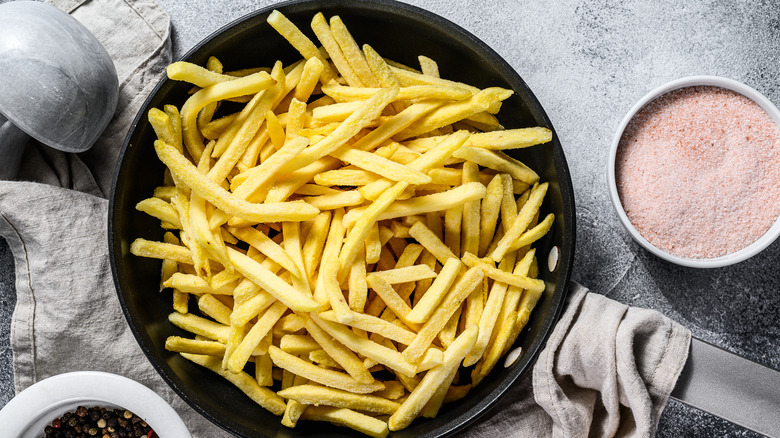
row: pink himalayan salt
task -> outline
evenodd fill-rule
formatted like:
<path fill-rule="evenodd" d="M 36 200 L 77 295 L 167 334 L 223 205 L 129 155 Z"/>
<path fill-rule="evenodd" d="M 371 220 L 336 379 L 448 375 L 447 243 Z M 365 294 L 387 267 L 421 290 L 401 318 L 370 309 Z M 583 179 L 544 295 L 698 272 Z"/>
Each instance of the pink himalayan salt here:
<path fill-rule="evenodd" d="M 780 130 L 765 111 L 751 100 L 733 91 L 711 86 L 695 86 L 670 92 L 649 103 L 628 124 L 621 139 L 616 156 L 616 183 L 621 202 L 629 219 L 640 234 L 659 249 L 681 257 L 700 259 L 714 258 L 738 251 L 755 241 L 768 230 L 780 212 Z"/>

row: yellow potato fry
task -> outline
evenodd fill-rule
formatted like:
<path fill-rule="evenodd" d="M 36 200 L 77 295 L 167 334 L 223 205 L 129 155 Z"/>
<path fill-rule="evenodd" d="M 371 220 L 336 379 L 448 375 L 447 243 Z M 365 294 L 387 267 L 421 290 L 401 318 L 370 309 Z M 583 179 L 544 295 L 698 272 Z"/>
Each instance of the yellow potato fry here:
<path fill-rule="evenodd" d="M 380 258 L 382 247 L 383 246 L 380 240 L 380 236 L 378 224 L 375 222 L 370 229 L 365 239 L 365 248 L 366 256 L 365 254 L 366 263 L 369 264 L 377 263 Z"/>
<path fill-rule="evenodd" d="M 449 319 L 438 335 L 439 340 L 442 346 L 445 348 L 449 347 L 455 339 L 459 325 L 465 307 L 465 303 L 457 308 L 453 314 Z"/>
<path fill-rule="evenodd" d="M 342 21 L 340 17 L 334 15 L 330 20 L 330 24 L 333 37 L 337 43 L 346 60 L 363 85 L 373 87 L 379 86 L 379 82 L 371 70 L 357 44 Z"/>
<path fill-rule="evenodd" d="M 166 104 L 163 108 L 165 113 L 169 116 L 173 128 L 174 136 L 174 141 L 173 146 L 177 148 L 177 150 L 183 150 L 182 129 L 182 121 L 181 116 L 177 107 L 173 105 Z"/>
<path fill-rule="evenodd" d="M 277 150 L 281 149 L 285 142 L 285 131 L 279 119 L 272 110 L 267 110 L 264 116 L 269 137 L 272 142 L 275 149 Z"/>
<path fill-rule="evenodd" d="M 302 414 L 308 407 L 308 405 L 302 404 L 294 400 L 288 400 L 285 412 L 281 422 L 284 426 L 291 427 L 295 427 Z M 292 387 L 304 385 L 307 381 L 300 376 L 294 376 Z M 283 389 L 287 389 L 290 387 L 283 387 Z"/>
<path fill-rule="evenodd" d="M 311 285 L 314 281 L 314 273 L 316 268 L 320 265 L 319 261 L 324 247 L 329 230 L 331 217 L 331 213 L 327 211 L 323 211 L 312 220 L 312 225 L 307 235 L 302 249 L 305 274 L 309 280 Z"/>
<path fill-rule="evenodd" d="M 274 180 L 278 176 L 283 165 L 298 154 L 308 146 L 308 140 L 304 138 L 300 137 L 284 143 L 283 147 L 273 154 L 259 165 L 243 173 L 244 177 L 240 185 L 236 187 L 232 187 L 235 195 L 243 199 L 259 202 L 264 200 L 265 196 Z"/>
<path fill-rule="evenodd" d="M 213 157 L 219 156 L 217 163 L 208 173 L 208 177 L 215 182 L 220 182 L 226 178 L 244 154 L 254 137 L 260 133 L 260 129 L 265 121 L 265 114 L 273 108 L 278 97 L 282 94 L 284 77 L 275 77 L 278 83 L 258 94 L 257 100 L 253 107 L 232 136 L 224 135 L 218 140 L 214 148 Z M 222 139 L 230 139 L 223 142 Z M 290 124 L 288 120 L 288 130 Z"/>
<path fill-rule="evenodd" d="M 363 312 L 367 300 L 368 292 L 366 278 L 366 268 L 365 253 L 359 249 L 358 251 L 349 272 L 348 295 L 348 300 L 350 309 L 355 312 Z"/>
<path fill-rule="evenodd" d="M 153 195 L 154 198 L 158 198 L 166 202 L 170 202 L 173 197 L 178 194 L 178 189 L 174 186 L 160 186 L 155 188 Z"/>
<path fill-rule="evenodd" d="M 473 347 L 477 339 L 479 328 L 475 325 L 471 325 L 456 339 L 444 353 L 443 363 L 427 372 L 425 376 L 420 383 L 390 418 L 388 422 L 389 429 L 394 431 L 402 429 L 408 426 L 420 412 L 436 391 L 445 381 L 447 377 L 451 374 L 453 369 L 457 369 L 463 359 Z"/>
<path fill-rule="evenodd" d="M 283 245 L 285 250 L 290 256 L 294 262 L 299 273 L 298 276 L 293 276 L 292 281 L 293 285 L 296 289 L 310 293 L 311 289 L 307 276 L 305 275 L 305 271 L 301 246 L 300 233 L 300 222 L 282 222 Z"/>
<path fill-rule="evenodd" d="M 288 141 L 296 137 L 304 125 L 304 119 L 306 116 L 306 103 L 293 98 L 291 99 L 288 111 L 288 118 L 286 128 L 286 140 Z"/>
<path fill-rule="evenodd" d="M 477 256 L 484 257 L 488 247 L 493 240 L 500 213 L 503 194 L 502 188 L 503 188 L 501 176 L 497 175 L 488 183 L 486 196 L 482 200 L 481 206 L 480 225 L 479 244 Z"/>
<path fill-rule="evenodd" d="M 219 289 L 213 289 L 206 280 L 196 275 L 186 274 L 185 274 L 179 272 L 175 273 L 164 283 L 166 287 L 170 287 L 178 290 L 182 292 L 197 294 L 215 294 L 228 295 L 232 294 L 234 288 L 229 285 L 220 287 Z"/>
<path fill-rule="evenodd" d="M 460 186 L 446 192 L 416 197 L 406 200 L 394 202 L 389 206 L 378 216 L 376 220 L 385 220 L 443 210 L 463 205 L 464 203 L 484 197 L 486 193 L 486 188 L 478 182 L 472 182 Z M 354 208 L 345 217 L 345 223 L 349 226 L 357 221 L 357 217 L 367 214 L 367 209 L 361 208 Z"/>
<path fill-rule="evenodd" d="M 422 74 L 438 78 L 440 77 L 439 72 L 438 64 L 433 60 L 425 56 L 418 56 L 418 60 L 420 63 Z"/>
<path fill-rule="evenodd" d="M 140 201 L 136 206 L 136 209 L 159 219 L 162 221 L 170 223 L 179 229 L 182 229 L 182 225 L 179 219 L 178 212 L 175 207 L 161 199 L 154 197 Z"/>
<path fill-rule="evenodd" d="M 276 184 L 269 191 L 265 201 L 266 203 L 275 202 L 280 202 L 286 199 L 302 186 L 311 181 L 314 175 L 336 168 L 338 165 L 338 161 L 330 157 L 326 157 L 318 160 L 303 168 L 280 177 Z"/>
<path fill-rule="evenodd" d="M 311 336 L 305 335 L 297 335 L 287 334 L 289 335 L 282 336 L 280 340 L 279 348 L 288 353 L 298 356 L 307 354 L 313 351 L 321 349 L 321 347 Z"/>
<path fill-rule="evenodd" d="M 447 295 L 418 333 L 415 341 L 403 351 L 403 356 L 410 361 L 416 363 L 421 359 L 433 340 L 443 328 L 453 314 L 467 296 L 475 287 L 481 283 L 484 275 L 482 271 L 476 268 L 471 268 L 462 275 L 451 289 Z"/>
<path fill-rule="evenodd" d="M 373 393 L 373 395 L 391 400 L 395 400 L 399 399 L 404 396 L 405 392 L 404 386 L 398 381 L 393 380 L 393 381 L 384 381 L 385 389 L 378 391 Z"/>
<path fill-rule="evenodd" d="M 343 76 L 347 83 L 353 86 L 364 86 L 359 77 L 347 60 L 333 35 L 331 29 L 322 13 L 317 13 L 313 18 L 311 22 L 311 27 L 317 37 L 327 52 L 337 71 Z"/>
<path fill-rule="evenodd" d="M 351 147 L 343 147 L 330 154 L 343 161 L 393 181 L 405 181 L 411 184 L 426 184 L 430 182 L 431 178 L 423 173 L 403 165 L 369 152 L 362 151 Z"/>
<path fill-rule="evenodd" d="M 323 67 L 322 82 L 327 84 L 334 76 L 334 74 L 328 65 L 327 61 L 320 51 L 312 41 L 307 37 L 291 22 L 284 15 L 275 9 L 268 17 L 267 22 L 281 35 L 306 59 L 316 58 L 320 60 Z"/>
<path fill-rule="evenodd" d="M 447 263 L 449 259 L 453 258 L 458 259 L 454 252 L 450 249 L 449 245 L 445 245 L 423 222 L 416 222 L 409 230 L 410 235 L 415 239 L 429 252 L 434 255 L 439 262 L 443 265 Z"/>
<path fill-rule="evenodd" d="M 410 331 L 388 322 L 383 319 L 361 313 L 355 313 L 353 319 L 347 325 L 369 332 L 376 333 L 386 338 L 403 344 L 408 346 L 414 339 L 416 333 Z M 334 311 L 327 311 L 318 314 L 318 317 L 324 320 L 334 322 L 338 322 Z"/>
<path fill-rule="evenodd" d="M 223 82 L 236 80 L 237 77 L 218 73 L 188 62 L 179 61 L 168 65 L 167 70 L 167 74 L 169 79 L 188 82 L 200 88 L 205 88 Z"/>
<path fill-rule="evenodd" d="M 198 298 L 198 307 L 203 314 L 210 317 L 221 324 L 230 325 L 230 319 L 231 309 L 218 300 L 213 295 L 207 294 Z"/>
<path fill-rule="evenodd" d="M 195 160 L 199 160 L 203 150 L 201 135 L 197 127 L 197 116 L 200 110 L 211 103 L 228 98 L 257 93 L 274 85 L 275 81 L 266 73 L 262 72 L 245 77 L 212 85 L 197 92 L 186 101 L 181 110 L 183 142 L 190 154 Z"/>
<path fill-rule="evenodd" d="M 349 232 L 343 247 L 339 255 L 340 268 L 342 273 L 346 274 L 346 270 L 352 262 L 356 253 L 365 240 L 374 224 L 391 205 L 396 198 L 408 187 L 408 183 L 404 182 L 399 182 L 388 189 L 360 215 Z M 355 211 L 359 209 L 354 209 L 350 211 Z"/>
<path fill-rule="evenodd" d="M 238 217 L 252 221 L 263 222 L 275 222 L 287 220 L 303 221 L 313 218 L 319 211 L 315 208 L 303 202 L 298 202 L 263 204 L 252 204 L 230 193 L 203 175 L 185 158 L 171 146 L 156 140 L 155 146 L 158 156 L 168 167 L 175 176 L 199 195 L 221 210 Z"/>
<path fill-rule="evenodd" d="M 462 265 L 458 259 L 453 257 L 446 260 L 440 272 L 425 294 L 407 315 L 407 319 L 411 322 L 421 324 L 427 321 L 434 312 L 439 304 L 450 289 L 460 271 Z"/>
<path fill-rule="evenodd" d="M 419 416 L 427 418 L 435 418 L 444 402 L 449 389 L 452 387 L 452 383 L 458 372 L 458 368 L 455 368 L 450 371 L 450 374 L 445 377 L 442 383 L 435 391 L 423 408 L 419 414 Z"/>
<path fill-rule="evenodd" d="M 466 99 L 445 104 L 417 121 L 406 129 L 394 137 L 398 141 L 423 134 L 448 125 L 488 109 L 492 105 L 506 99 L 514 93 L 510 90 L 495 87 L 482 90 Z"/>
<path fill-rule="evenodd" d="M 175 131 L 169 115 L 163 111 L 156 108 L 151 108 L 148 113 L 148 119 L 158 138 L 172 145 L 176 146 L 177 144 Z"/>
<path fill-rule="evenodd" d="M 509 251 L 516 250 L 525 246 L 529 245 L 544 236 L 550 229 L 554 220 L 554 215 L 551 213 L 544 218 L 544 220 L 534 227 L 521 235 L 516 241 L 512 242 L 509 248 Z"/>
<path fill-rule="evenodd" d="M 269 346 L 268 353 L 276 365 L 297 375 L 326 386 L 344 390 L 360 394 L 367 394 L 384 388 L 383 384 L 377 381 L 367 384 L 360 383 L 347 374 L 332 370 L 324 369 L 285 352 L 274 346 Z"/>
<path fill-rule="evenodd" d="M 313 108 L 311 116 L 311 126 L 322 126 L 334 122 L 341 122 L 348 118 L 350 114 L 359 109 L 363 102 L 355 101 L 353 102 L 337 103 L 330 105 Z"/>
<path fill-rule="evenodd" d="M 315 311 L 319 308 L 319 304 L 310 297 L 295 289 L 269 270 L 249 257 L 232 248 L 228 248 L 228 256 L 235 269 L 294 311 L 307 312 Z"/>
<path fill-rule="evenodd" d="M 233 373 L 222 369 L 218 358 L 200 355 L 196 355 L 185 353 L 180 353 L 183 357 L 216 373 L 225 378 L 232 383 L 259 405 L 266 409 L 275 415 L 283 415 L 286 406 L 282 398 L 272 391 L 259 385 L 255 379 L 243 372 Z"/>
<path fill-rule="evenodd" d="M 474 253 L 478 252 L 480 236 L 480 214 L 481 204 L 480 199 L 476 199 L 463 204 L 462 229 L 461 252 L 464 253 L 469 252 Z M 475 163 L 466 162 L 463 166 L 463 184 L 478 182 L 478 167 Z"/>
<path fill-rule="evenodd" d="M 282 317 L 277 323 L 274 327 L 273 332 L 274 336 L 280 337 L 286 335 L 290 334 L 294 334 L 299 331 L 303 329 L 304 323 L 303 319 L 299 316 L 293 313 L 291 313 Z"/>
<path fill-rule="evenodd" d="M 182 329 L 198 335 L 224 343 L 226 343 L 230 332 L 230 327 L 192 314 L 183 314 L 174 312 L 168 315 L 168 320 L 173 324 Z"/>
<path fill-rule="evenodd" d="M 442 101 L 425 101 L 413 104 L 406 108 L 383 123 L 378 127 L 357 141 L 353 146 L 353 148 L 367 151 L 375 148 L 422 117 L 435 109 L 441 105 Z"/>
<path fill-rule="evenodd" d="M 293 399 L 303 404 L 312 405 L 321 405 L 351 409 L 359 411 L 391 415 L 401 404 L 376 395 L 361 395 L 327 387 L 311 385 L 300 385 L 291 387 L 278 392 L 278 395 L 286 399 Z"/>
<path fill-rule="evenodd" d="M 502 130 L 474 134 L 466 146 L 495 150 L 499 150 L 523 148 L 552 141 L 552 131 L 547 128 L 541 127 L 531 127 L 525 128 Z"/>
<path fill-rule="evenodd" d="M 491 253 L 490 257 L 498 263 L 509 250 L 512 245 L 522 234 L 527 228 L 540 208 L 548 187 L 548 183 L 544 183 L 535 186 L 531 191 L 528 200 L 524 205 L 511 225 L 507 230 L 505 225 L 505 234 L 499 242 L 495 250 Z"/>
<path fill-rule="evenodd" d="M 191 265 L 193 264 L 191 253 L 187 247 L 173 244 L 151 241 L 137 237 L 132 243 L 130 249 L 130 253 L 140 257 L 163 259 L 167 259 Z"/>
<path fill-rule="evenodd" d="M 470 253 L 466 253 L 462 259 L 467 266 L 476 267 L 484 271 L 486 276 L 491 278 L 496 281 L 535 291 L 544 290 L 544 281 L 531 278 L 503 271 L 488 263 L 487 263 Z"/>
<path fill-rule="evenodd" d="M 221 357 L 225 351 L 225 344 L 215 341 L 204 341 L 184 338 L 176 336 L 171 336 L 166 339 L 165 346 L 166 350 L 174 352 L 182 352 L 187 353 Z"/>
<path fill-rule="evenodd" d="M 269 308 L 245 336 L 241 342 L 232 353 L 227 364 L 230 371 L 237 373 L 242 370 L 251 355 L 253 350 L 259 345 L 262 340 L 272 329 L 274 325 L 288 309 L 282 302 L 276 302 Z"/>
<path fill-rule="evenodd" d="M 254 228 L 250 227 L 239 228 L 233 227 L 227 227 L 226 230 L 241 240 L 255 248 L 263 254 L 277 263 L 296 277 L 301 277 L 302 275 L 298 266 L 288 252 L 278 244 L 261 232 Z"/>
<path fill-rule="evenodd" d="M 295 88 L 294 98 L 303 102 L 307 102 L 318 82 L 325 68 L 325 64 L 319 58 L 313 57 L 306 60 L 300 80 Z"/>
<path fill-rule="evenodd" d="M 314 207 L 322 211 L 335 209 L 345 207 L 359 205 L 363 203 L 363 196 L 358 190 L 350 190 L 333 194 L 310 197 L 304 197 L 303 200 Z"/>
<path fill-rule="evenodd" d="M 463 146 L 454 153 L 453 156 L 473 162 L 482 166 L 487 167 L 496 171 L 509 174 L 515 179 L 529 184 L 533 184 L 539 180 L 539 176 L 524 164 L 500 152 L 494 152 L 489 150 L 478 148 Z"/>
<path fill-rule="evenodd" d="M 368 277 L 378 277 L 390 284 L 394 284 L 410 282 L 415 282 L 424 279 L 432 278 L 436 277 L 436 273 L 429 267 L 425 265 L 414 265 L 383 271 L 376 271 L 368 275 Z"/>
<path fill-rule="evenodd" d="M 470 366 L 475 364 L 482 356 L 486 349 L 498 317 L 509 285 L 495 280 L 492 285 L 482 313 L 478 323 L 480 328 L 479 336 L 474 348 L 464 360 L 464 366 Z M 499 270 L 506 271 L 511 269 L 515 262 L 516 252 L 510 252 L 501 262 L 499 266 Z"/>
<path fill-rule="evenodd" d="M 473 93 L 462 88 L 440 85 L 415 85 L 400 88 L 396 100 L 434 99 L 439 100 L 462 100 L 470 97 Z M 378 91 L 378 88 L 361 88 L 349 87 L 336 84 L 322 85 L 322 92 L 331 97 L 338 102 L 348 102 L 365 100 Z M 438 107 L 441 103 L 436 104 Z"/>
<path fill-rule="evenodd" d="M 315 196 L 335 194 L 341 193 L 343 191 L 336 189 L 332 188 L 314 184 L 305 184 L 295 191 L 295 194 L 303 196 Z"/>
<path fill-rule="evenodd" d="M 363 367 L 363 363 L 353 351 L 335 340 L 309 317 L 304 317 L 304 324 L 310 336 L 312 336 L 327 354 L 331 358 L 356 381 L 363 384 L 369 384 L 374 382 L 374 378 L 367 369 Z"/>
<path fill-rule="evenodd" d="M 497 321 L 490 338 L 488 346 L 483 354 L 483 360 L 479 362 L 472 372 L 472 381 L 475 385 L 481 381 L 493 368 L 498 361 L 504 350 L 508 348 L 509 344 L 509 340 L 512 335 L 517 318 L 517 308 L 523 289 L 516 286 L 510 286 L 508 288 L 498 316 Z M 532 249 L 517 263 L 513 272 L 518 275 L 527 275 L 535 255 L 535 250 Z"/>
<path fill-rule="evenodd" d="M 408 377 L 413 377 L 416 373 L 416 367 L 408 361 L 398 352 L 356 334 L 343 325 L 326 321 L 313 314 L 311 316 L 315 323 L 331 336 L 352 350 L 393 370 Z"/>
<path fill-rule="evenodd" d="M 339 169 L 321 173 L 314 176 L 314 182 L 319 185 L 324 186 L 360 186 L 368 184 L 377 180 L 379 176 L 371 172 L 360 169 Z"/>
<path fill-rule="evenodd" d="M 338 149 L 373 120 L 380 115 L 382 111 L 393 99 L 398 92 L 398 88 L 386 88 L 379 91 L 373 96 L 367 100 L 355 111 L 334 131 L 329 135 L 304 151 L 291 161 L 283 168 L 283 172 L 289 172 L 306 166 Z"/>
<path fill-rule="evenodd" d="M 348 427 L 357 431 L 375 438 L 384 438 L 389 434 L 387 424 L 383 421 L 373 417 L 353 411 L 349 409 L 324 406 L 310 406 L 302 415 L 300 419 L 318 421 L 325 421 L 337 425 Z"/>
<path fill-rule="evenodd" d="M 234 309 L 230 316 L 231 324 L 237 326 L 243 326 L 253 318 L 261 313 L 273 304 L 276 300 L 273 296 L 264 291 L 260 291 L 258 294 L 239 304 Z"/>
<path fill-rule="evenodd" d="M 418 373 L 424 372 L 437 366 L 442 364 L 443 360 L 443 352 L 436 348 L 429 348 L 423 357 L 418 365 L 417 369 Z"/>
<path fill-rule="evenodd" d="M 466 131 L 459 131 L 449 136 L 429 151 L 419 157 L 412 162 L 408 164 L 409 168 L 425 172 L 436 167 L 440 167 L 466 140 L 470 134 Z M 366 199 L 375 199 L 383 191 L 392 184 L 390 181 L 381 180 L 370 184 L 361 191 Z"/>
<path fill-rule="evenodd" d="M 406 321 L 406 317 L 411 310 L 408 304 L 404 300 L 393 288 L 390 284 L 381 277 L 369 275 L 367 275 L 367 281 L 372 290 L 378 295 L 390 310 L 403 321 Z"/>

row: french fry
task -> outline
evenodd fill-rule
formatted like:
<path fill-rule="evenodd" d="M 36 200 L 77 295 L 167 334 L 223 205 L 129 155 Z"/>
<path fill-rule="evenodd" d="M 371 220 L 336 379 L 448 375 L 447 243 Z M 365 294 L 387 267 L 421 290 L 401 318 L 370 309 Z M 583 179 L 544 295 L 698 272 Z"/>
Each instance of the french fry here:
<path fill-rule="evenodd" d="M 362 194 L 356 190 L 351 190 L 337 193 L 303 198 L 304 201 L 321 211 L 332 210 L 339 208 L 353 206 L 362 204 L 364 200 Z"/>
<path fill-rule="evenodd" d="M 230 316 L 231 325 L 242 326 L 249 322 L 250 320 L 261 313 L 275 302 L 276 298 L 264 291 L 259 291 L 258 294 L 236 306 Z"/>
<path fill-rule="evenodd" d="M 172 171 L 175 176 L 199 195 L 221 210 L 247 220 L 259 222 L 272 222 L 288 220 L 307 220 L 313 218 L 319 211 L 315 208 L 303 202 L 264 204 L 252 204 L 230 193 L 197 171 L 193 165 L 188 161 L 171 146 L 156 140 L 155 146 L 158 156 Z"/>
<path fill-rule="evenodd" d="M 366 278 L 366 264 L 364 251 L 358 250 L 357 254 L 350 269 L 349 275 L 348 292 L 348 300 L 350 309 L 354 312 L 362 313 L 365 306 L 368 294 L 368 288 Z"/>
<path fill-rule="evenodd" d="M 205 88 L 223 82 L 235 80 L 237 77 L 218 73 L 188 62 L 178 61 L 167 66 L 167 75 L 169 79 L 188 82 L 200 88 Z"/>
<path fill-rule="evenodd" d="M 436 273 L 429 267 L 425 265 L 413 265 L 385 271 L 376 271 L 367 275 L 370 277 L 379 277 L 390 284 L 394 284 L 410 282 L 415 282 L 423 279 L 427 279 L 436 277 Z"/>
<path fill-rule="evenodd" d="M 510 273 L 503 271 L 488 263 L 487 263 L 470 253 L 466 253 L 462 259 L 465 264 L 471 267 L 476 267 L 485 272 L 485 275 L 497 281 L 526 289 L 537 291 L 544 290 L 544 283 L 540 280 Z"/>
<path fill-rule="evenodd" d="M 459 259 L 453 257 L 446 260 L 440 272 L 426 293 L 407 315 L 407 319 L 411 322 L 421 324 L 428 320 L 444 297 L 454 282 L 462 266 Z"/>
<path fill-rule="evenodd" d="M 350 330 L 341 325 L 326 321 L 312 314 L 311 317 L 317 325 L 337 340 L 352 350 L 389 368 L 403 375 L 410 377 L 414 376 L 416 372 L 416 367 L 400 354 L 396 351 L 359 336 Z"/>
<path fill-rule="evenodd" d="M 306 60 L 300 80 L 297 85 L 295 91 L 294 98 L 300 101 L 304 102 L 308 101 L 320 78 L 325 69 L 325 64 L 319 58 L 313 57 Z"/>
<path fill-rule="evenodd" d="M 512 245 L 521 235 L 527 228 L 538 211 L 546 193 L 548 186 L 547 182 L 533 187 L 528 199 L 509 228 L 505 230 L 505 234 L 499 242 L 495 250 L 491 253 L 490 257 L 496 262 L 500 261 L 503 256 L 507 253 Z"/>
<path fill-rule="evenodd" d="M 500 175 L 496 175 L 490 182 L 487 187 L 487 192 L 481 203 L 480 226 L 479 245 L 477 255 L 483 257 L 493 239 L 498 222 L 503 195 L 503 187 L 502 180 Z"/>
<path fill-rule="evenodd" d="M 254 228 L 250 227 L 239 228 L 235 227 L 227 227 L 226 230 L 238 238 L 247 243 L 280 265 L 296 277 L 301 277 L 302 275 L 299 267 L 287 251 L 263 233 Z"/>
<path fill-rule="evenodd" d="M 358 358 L 354 352 L 335 340 L 309 317 L 304 317 L 304 324 L 308 332 L 322 348 L 327 354 L 331 358 L 343 369 L 359 383 L 368 384 L 374 382 L 374 378 L 367 369 L 363 367 L 363 362 Z"/>
<path fill-rule="evenodd" d="M 398 88 L 387 88 L 379 91 L 373 96 L 367 100 L 355 111 L 334 131 L 315 145 L 307 149 L 283 167 L 283 172 L 289 172 L 306 166 L 338 149 L 380 114 L 383 109 L 393 100 L 398 91 Z"/>
<path fill-rule="evenodd" d="M 438 211 L 464 205 L 464 203 L 484 197 L 486 193 L 486 188 L 480 182 L 472 182 L 460 186 L 451 190 L 444 192 L 412 198 L 407 200 L 394 202 L 383 211 L 377 218 L 378 221 L 401 217 L 427 213 L 433 211 Z M 364 214 L 366 210 L 362 208 L 354 208 L 345 217 L 345 221 L 348 227 L 357 220 L 357 217 Z"/>
<path fill-rule="evenodd" d="M 236 373 L 241 371 L 251 355 L 253 350 L 258 346 L 263 338 L 272 330 L 273 326 L 284 313 L 289 309 L 281 302 L 276 302 L 266 310 L 264 314 L 245 336 L 241 342 L 232 353 L 227 363 L 229 371 Z"/>
<path fill-rule="evenodd" d="M 411 362 L 415 363 L 419 361 L 431 343 L 466 297 L 476 286 L 480 284 L 484 275 L 482 271 L 476 268 L 471 268 L 462 275 L 458 280 L 442 302 L 418 333 L 413 343 L 406 348 L 403 352 L 403 356 Z"/>
<path fill-rule="evenodd" d="M 368 394 L 384 388 L 383 384 L 376 381 L 369 384 L 364 384 L 360 383 L 347 374 L 331 370 L 324 369 L 285 352 L 274 346 L 270 346 L 268 352 L 273 362 L 278 366 L 295 374 L 323 385 L 359 394 Z"/>
<path fill-rule="evenodd" d="M 444 353 L 443 363 L 427 372 L 421 382 L 388 420 L 388 428 L 393 431 L 402 429 L 408 426 L 434 394 L 437 388 L 443 384 L 452 371 L 458 367 L 463 359 L 473 347 L 477 339 L 479 328 L 475 325 L 471 325 L 450 345 Z"/>
<path fill-rule="evenodd" d="M 355 410 L 359 411 L 390 415 L 396 411 L 400 405 L 400 403 L 381 397 L 373 395 L 360 395 L 345 391 L 322 386 L 308 385 L 300 385 L 291 387 L 278 392 L 278 395 L 286 399 L 292 399 L 304 404 L 313 405 L 322 405 Z"/>
<path fill-rule="evenodd" d="M 306 59 L 316 58 L 321 62 L 323 69 L 321 79 L 323 83 L 327 83 L 334 77 L 334 73 L 329 67 L 326 59 L 312 41 L 307 37 L 291 22 L 284 15 L 275 9 L 269 16 L 267 20 L 270 25 L 279 33 Z"/>
<path fill-rule="evenodd" d="M 232 248 L 228 248 L 228 256 L 235 269 L 259 286 L 265 290 L 294 311 L 309 312 L 317 310 L 320 305 L 310 297 L 295 289 L 269 270 L 249 257 Z"/>
<path fill-rule="evenodd" d="M 203 314 L 210 317 L 221 324 L 230 325 L 230 319 L 231 309 L 215 298 L 214 295 L 206 294 L 198 298 L 198 307 Z"/>
<path fill-rule="evenodd" d="M 495 152 L 485 149 L 463 146 L 454 153 L 453 156 L 470 161 L 497 171 L 498 172 L 510 174 L 513 178 L 526 183 L 531 184 L 535 183 L 539 180 L 539 176 L 532 170 L 520 162 L 511 158 L 500 152 Z"/>
<path fill-rule="evenodd" d="M 281 337 L 279 345 L 280 349 L 288 353 L 298 356 L 307 354 L 313 351 L 321 349 L 321 346 L 311 337 L 307 335 L 293 335 L 289 334 Z"/>
<path fill-rule="evenodd" d="M 355 313 L 353 319 L 347 325 L 369 332 L 376 333 L 384 337 L 408 346 L 417 334 L 379 318 L 361 313 Z M 318 317 L 324 320 L 334 322 L 338 321 L 333 311 L 328 311 L 318 314 Z"/>
<path fill-rule="evenodd" d="M 388 434 L 388 426 L 384 421 L 344 408 L 336 408 L 324 406 L 310 406 L 303 414 L 301 418 L 305 420 L 326 421 L 336 425 L 348 427 L 357 431 L 375 438 L 385 438 Z"/>
<path fill-rule="evenodd" d="M 182 353 L 183 357 L 216 373 L 225 378 L 235 385 L 255 402 L 275 415 L 282 415 L 286 406 L 282 398 L 272 391 L 264 387 L 258 385 L 256 380 L 244 372 L 234 373 L 222 369 L 218 358 L 211 357 L 207 356 Z"/>
<path fill-rule="evenodd" d="M 221 357 L 225 351 L 225 344 L 215 341 L 203 341 L 175 336 L 169 336 L 166 340 L 165 346 L 166 350 L 174 352 L 179 352 L 212 356 L 217 356 Z"/>
<path fill-rule="evenodd" d="M 170 322 L 178 327 L 198 335 L 224 343 L 227 341 L 231 327 L 191 314 L 182 314 L 177 312 L 173 312 L 167 317 Z"/>

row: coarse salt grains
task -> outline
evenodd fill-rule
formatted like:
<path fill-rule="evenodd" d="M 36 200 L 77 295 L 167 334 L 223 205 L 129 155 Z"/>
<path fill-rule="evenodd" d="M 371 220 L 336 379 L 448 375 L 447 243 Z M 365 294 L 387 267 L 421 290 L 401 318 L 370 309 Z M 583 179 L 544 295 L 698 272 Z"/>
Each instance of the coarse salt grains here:
<path fill-rule="evenodd" d="M 693 86 L 669 92 L 646 105 L 626 126 L 617 150 L 615 172 L 618 195 L 628 218 L 639 233 L 652 244 L 665 252 L 685 258 L 710 259 L 733 253 L 751 244 L 769 229 L 780 212 L 780 129 L 763 109 L 750 99 L 734 91 L 712 86 Z"/>

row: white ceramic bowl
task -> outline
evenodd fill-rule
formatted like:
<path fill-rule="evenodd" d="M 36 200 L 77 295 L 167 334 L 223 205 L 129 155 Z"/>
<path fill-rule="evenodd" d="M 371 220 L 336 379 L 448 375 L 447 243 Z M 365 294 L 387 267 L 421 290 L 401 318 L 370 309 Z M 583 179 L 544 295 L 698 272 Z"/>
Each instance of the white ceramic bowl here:
<path fill-rule="evenodd" d="M 129 410 L 148 423 L 161 438 L 192 438 L 190 433 L 176 412 L 159 395 L 140 383 L 118 375 L 108 373 L 91 371 L 80 371 L 53 376 L 36 383 L 15 396 L 0 412 L 0 426 L 3 436 L 23 438 L 38 438 L 44 435 L 44 428 L 55 419 L 70 411 L 75 411 L 78 406 L 117 408 Z"/>
<path fill-rule="evenodd" d="M 607 168 L 607 173 L 609 192 L 613 205 L 623 225 L 637 242 L 653 254 L 663 259 L 682 266 L 701 268 L 714 268 L 726 266 L 743 261 L 760 252 L 776 240 L 780 233 L 780 220 L 776 219 L 772 226 L 757 240 L 740 250 L 717 258 L 701 259 L 685 258 L 671 254 L 655 246 L 642 236 L 631 223 L 624 210 L 617 191 L 615 175 L 615 165 L 616 155 L 620 140 L 626 127 L 631 120 L 646 104 L 667 93 L 678 89 L 693 86 L 716 86 L 734 91 L 752 100 L 762 108 L 779 127 L 780 125 L 780 110 L 764 96 L 754 89 L 742 83 L 726 78 L 714 76 L 691 76 L 669 82 L 649 92 L 630 109 L 621 122 L 615 134 L 610 149 Z"/>

